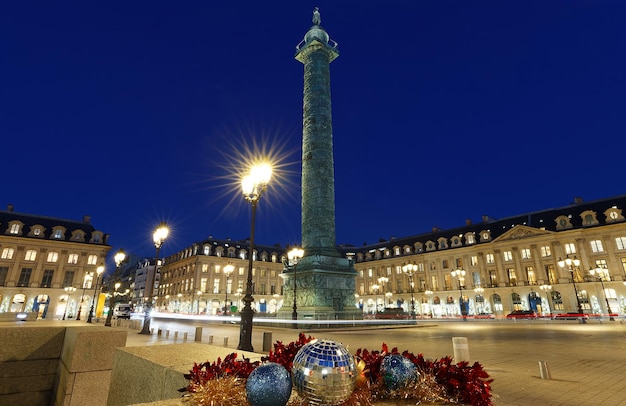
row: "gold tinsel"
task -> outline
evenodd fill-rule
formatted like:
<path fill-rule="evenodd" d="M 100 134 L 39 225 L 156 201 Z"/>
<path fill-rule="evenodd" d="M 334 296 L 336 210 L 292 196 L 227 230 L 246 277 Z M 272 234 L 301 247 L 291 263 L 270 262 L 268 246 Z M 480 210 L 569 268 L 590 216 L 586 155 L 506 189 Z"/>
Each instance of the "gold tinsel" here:
<path fill-rule="evenodd" d="M 246 394 L 245 380 L 232 376 L 210 380 L 204 385 L 196 387 L 196 392 L 185 395 L 184 400 L 195 406 L 248 406 Z"/>

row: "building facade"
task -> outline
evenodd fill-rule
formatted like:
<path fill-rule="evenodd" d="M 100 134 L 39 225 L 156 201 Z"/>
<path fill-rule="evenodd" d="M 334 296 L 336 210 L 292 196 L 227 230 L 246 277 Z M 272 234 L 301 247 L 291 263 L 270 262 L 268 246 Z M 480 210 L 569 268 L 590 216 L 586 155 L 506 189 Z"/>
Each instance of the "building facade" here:
<path fill-rule="evenodd" d="M 165 258 L 163 264 L 159 266 L 160 280 L 155 296 L 157 308 L 163 311 L 210 315 L 235 312 L 242 308 L 242 299 L 245 294 L 248 266 L 249 241 L 220 240 L 209 238 Z M 278 247 L 268 247 L 255 244 L 253 255 L 253 282 L 254 310 L 260 313 L 275 313 L 282 305 L 282 280 L 280 276 L 284 268 L 283 262 L 286 258 L 285 249 Z"/>
<path fill-rule="evenodd" d="M 14 212 L 14 207 L 10 204 L 6 210 L 0 210 L 0 312 L 37 312 L 39 318 L 55 319 L 60 318 L 76 318 L 79 314 L 87 319 L 95 291 L 97 278 L 97 267 L 105 265 L 106 255 L 111 248 L 107 243 L 108 235 L 98 230 L 91 224 L 89 216 L 85 216 L 82 221 L 76 221 Z"/>
<path fill-rule="evenodd" d="M 387 307 L 401 308 L 408 312 L 414 311 L 417 317 L 455 317 L 465 314 L 470 316 L 486 314 L 502 317 L 514 310 L 533 310 L 544 316 L 557 313 L 577 312 L 579 307 L 586 313 L 597 314 L 625 313 L 626 304 L 626 220 L 623 215 L 626 199 L 626 195 L 587 203 L 579 199 L 565 207 L 528 213 L 497 220 L 484 215 L 480 224 L 467 220 L 464 226 L 448 230 L 434 229 L 427 233 L 385 241 L 359 247 L 339 246 L 340 253 L 354 263 L 357 273 L 354 306 L 363 312 L 373 314 Z M 166 258 L 162 267 L 157 302 L 160 310 L 186 313 L 217 314 L 223 312 L 227 300 L 229 309 L 237 310 L 238 300 L 244 292 L 247 272 L 247 246 L 245 241 L 217 240 L 211 238 Z M 259 247 L 255 252 L 253 275 L 256 312 L 273 314 L 285 304 L 289 308 L 292 300 L 285 300 L 283 280 L 287 247 Z M 580 260 L 579 265 L 559 265 L 560 259 Z M 234 271 L 228 278 L 223 272 L 225 265 L 234 265 Z"/>

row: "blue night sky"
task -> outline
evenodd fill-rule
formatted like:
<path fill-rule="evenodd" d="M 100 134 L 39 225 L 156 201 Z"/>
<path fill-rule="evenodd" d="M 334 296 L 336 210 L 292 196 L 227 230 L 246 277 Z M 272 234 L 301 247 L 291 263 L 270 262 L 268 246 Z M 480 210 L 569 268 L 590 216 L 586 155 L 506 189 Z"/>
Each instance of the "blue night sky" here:
<path fill-rule="evenodd" d="M 468 1 L 462 0 L 308 1 L 158 1 L 62 2 L 22 1 L 5 2 L 0 13 L 0 117 L 2 190 L 0 208 L 13 203 L 17 212 L 80 220 L 90 214 L 94 226 L 110 235 L 109 244 L 141 256 L 153 256 L 151 233 L 160 221 L 167 221 L 173 230 L 161 253 L 168 255 L 206 237 L 244 239 L 250 235 L 250 207 L 240 195 L 236 175 L 251 152 L 267 152 L 280 162 L 275 179 L 258 205 L 256 244 L 292 244 L 300 242 L 300 153 L 301 149 L 303 66 L 294 59 L 295 48 L 311 25 L 312 9 L 319 6 L 324 28 L 339 45 L 340 57 L 331 64 L 335 169 L 337 242 L 357 245 L 428 232 L 432 227 L 453 228 L 486 215 L 497 218 L 566 205 L 579 195 L 587 201 L 624 194 L 624 160 L 626 125 L 626 2 L 622 0 L 584 0 Z"/>

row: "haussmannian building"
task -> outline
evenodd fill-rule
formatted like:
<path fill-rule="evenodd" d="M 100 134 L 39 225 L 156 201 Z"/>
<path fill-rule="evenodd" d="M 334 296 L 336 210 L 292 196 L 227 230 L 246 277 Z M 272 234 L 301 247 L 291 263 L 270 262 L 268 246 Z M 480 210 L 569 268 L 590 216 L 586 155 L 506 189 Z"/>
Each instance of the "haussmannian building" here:
<path fill-rule="evenodd" d="M 626 306 L 626 222 L 623 211 L 626 201 L 625 195 L 589 202 L 578 198 L 570 205 L 498 219 L 485 216 L 477 223 L 467 220 L 462 227 L 445 230 L 435 228 L 429 232 L 361 246 L 339 246 L 340 252 L 353 262 L 358 273 L 354 304 L 365 313 L 375 313 L 385 307 L 400 307 L 409 312 L 414 311 L 417 317 L 454 317 L 465 313 L 470 316 L 485 313 L 501 317 L 514 310 L 533 310 L 542 315 L 578 311 L 579 306 L 587 313 L 607 314 L 607 300 L 613 313 L 624 314 Z M 235 312 L 245 291 L 248 262 L 247 242 L 210 238 L 166 258 L 161 270 L 161 279 L 156 300 L 159 309 L 165 311 L 207 314 L 222 313 L 227 299 L 229 309 Z M 288 248 L 257 246 L 254 253 L 253 278 L 255 309 L 258 313 L 274 314 L 280 307 L 292 305 L 283 301 L 283 281 L 281 277 Z M 559 260 L 568 258 L 580 261 L 579 266 L 559 266 Z M 234 271 L 228 278 L 223 272 L 225 265 L 234 265 Z M 415 270 L 410 276 L 405 270 L 408 263 Z"/>
<path fill-rule="evenodd" d="M 88 215 L 81 221 L 76 221 L 15 212 L 13 205 L 8 205 L 7 210 L 0 210 L 0 313 L 36 312 L 39 318 L 76 318 L 80 309 L 82 319 L 87 319 L 92 301 L 97 277 L 97 267 L 105 265 L 107 254 L 111 248 L 107 243 L 108 235 L 94 228 Z M 73 288 L 69 292 L 64 288 Z"/>

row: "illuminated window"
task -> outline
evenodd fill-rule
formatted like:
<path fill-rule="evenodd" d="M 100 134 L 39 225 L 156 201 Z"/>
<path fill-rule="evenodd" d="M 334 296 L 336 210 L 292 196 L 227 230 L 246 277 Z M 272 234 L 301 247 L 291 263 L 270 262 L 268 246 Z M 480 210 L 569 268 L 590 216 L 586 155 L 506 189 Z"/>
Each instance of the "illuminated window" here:
<path fill-rule="evenodd" d="M 4 248 L 2 251 L 1 258 L 4 259 L 12 259 L 14 254 L 14 249 L 12 248 Z"/>
<path fill-rule="evenodd" d="M 213 289 L 213 293 L 217 294 L 218 292 L 219 294 L 220 279 L 216 278 L 215 280 L 214 278 Z"/>
<path fill-rule="evenodd" d="M 58 239 L 62 239 L 64 234 L 62 229 L 55 229 L 53 233 L 53 237 L 51 238 Z"/>
<path fill-rule="evenodd" d="M 531 253 L 530 249 L 525 248 L 520 250 L 521 258 L 525 260 L 531 259 Z"/>
<path fill-rule="evenodd" d="M 15 234 L 13 235 L 19 234 L 20 230 L 20 225 L 16 223 L 15 223 L 10 226 L 9 234 Z"/>
<path fill-rule="evenodd" d="M 507 273 L 509 280 L 509 282 L 511 286 L 515 286 L 517 283 L 516 275 L 515 270 L 514 268 L 509 268 L 507 269 Z"/>
<path fill-rule="evenodd" d="M 47 262 L 52 263 L 54 263 L 58 261 L 58 252 L 56 252 L 50 251 L 52 252 L 48 252 L 47 258 Z"/>
<path fill-rule="evenodd" d="M 568 243 L 564 244 L 565 253 L 568 254 L 575 254 L 576 252 L 575 244 L 571 243 Z"/>
<path fill-rule="evenodd" d="M 537 282 L 535 274 L 534 269 L 532 266 L 528 266 L 527 268 L 526 266 L 526 274 L 529 285 L 537 285 Z"/>
<path fill-rule="evenodd" d="M 88 265 L 96 265 L 98 257 L 96 256 L 98 255 L 89 255 L 88 258 Z"/>
<path fill-rule="evenodd" d="M 68 264 L 77 264 L 78 262 L 78 254 L 69 254 L 68 257 Z"/>
<path fill-rule="evenodd" d="M 244 267 L 240 267 L 238 272 L 239 276 L 244 276 L 245 274 L 245 269 Z"/>
<path fill-rule="evenodd" d="M 25 256 L 25 260 L 30 261 L 35 261 L 37 254 L 36 250 L 27 250 Z"/>
<path fill-rule="evenodd" d="M 513 259 L 512 252 L 510 251 L 504 251 L 503 253 L 504 261 L 512 261 Z"/>
<path fill-rule="evenodd" d="M 549 257 L 553 254 L 551 254 L 551 250 L 550 246 L 542 246 L 541 249 L 541 253 L 542 257 Z"/>
<path fill-rule="evenodd" d="M 602 241 L 600 240 L 594 240 L 590 242 L 592 252 L 596 253 L 605 251 L 603 249 Z"/>
<path fill-rule="evenodd" d="M 470 262 L 471 266 L 475 266 L 478 265 L 478 256 L 471 256 L 470 258 Z"/>
<path fill-rule="evenodd" d="M 615 239 L 616 243 L 617 249 L 622 250 L 626 249 L 626 237 L 618 237 Z"/>
<path fill-rule="evenodd" d="M 487 264 L 491 264 L 495 263 L 495 259 L 494 254 L 493 254 L 490 253 L 485 255 L 486 262 Z"/>

